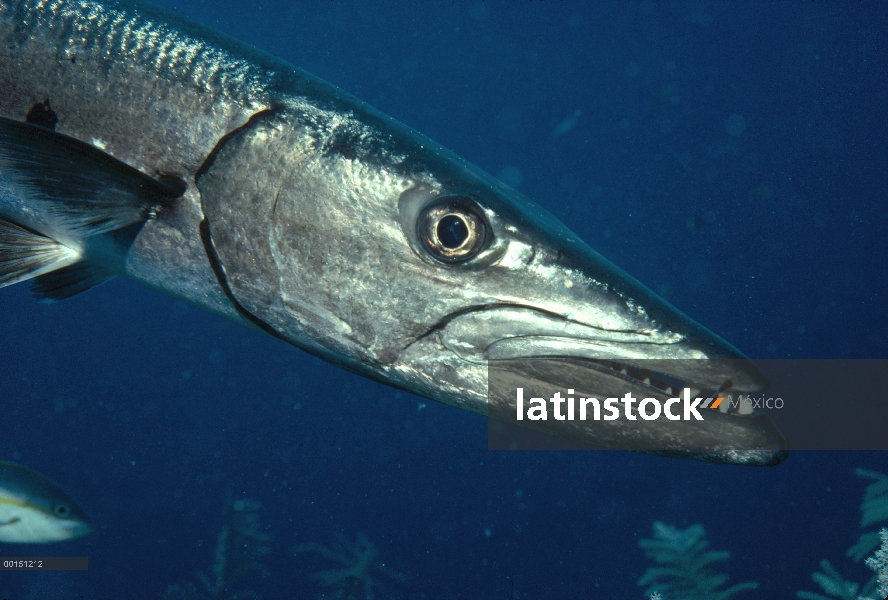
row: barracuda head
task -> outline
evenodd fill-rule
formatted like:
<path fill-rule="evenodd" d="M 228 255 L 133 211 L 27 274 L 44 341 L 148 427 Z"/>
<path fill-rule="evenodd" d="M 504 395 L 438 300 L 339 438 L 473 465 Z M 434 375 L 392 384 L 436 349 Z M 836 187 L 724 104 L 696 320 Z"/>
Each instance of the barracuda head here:
<path fill-rule="evenodd" d="M 767 385 L 763 375 L 729 344 L 688 318 L 596 253 L 549 214 L 513 190 L 404 127 L 359 107 L 348 111 L 293 104 L 253 122 L 228 141 L 197 181 L 216 254 L 236 302 L 279 336 L 362 374 L 434 399 L 482 413 L 488 411 L 488 366 L 492 363 L 522 379 L 550 382 L 566 377 L 585 395 L 604 397 L 617 388 L 639 397 L 668 398 L 682 386 L 724 395 L 755 392 Z M 568 434 L 601 445 L 725 462 L 773 464 L 785 457 L 785 442 L 762 417 L 714 412 L 715 416 L 684 430 L 653 422 L 642 432 L 630 433 L 622 424 L 585 426 Z M 644 437 L 646 446 L 619 441 L 627 437 Z"/>

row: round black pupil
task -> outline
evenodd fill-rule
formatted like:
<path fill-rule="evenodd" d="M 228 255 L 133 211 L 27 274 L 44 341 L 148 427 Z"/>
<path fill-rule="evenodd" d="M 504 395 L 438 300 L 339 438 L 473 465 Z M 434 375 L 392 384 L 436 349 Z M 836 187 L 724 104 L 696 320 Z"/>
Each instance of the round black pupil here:
<path fill-rule="evenodd" d="M 469 230 L 467 225 L 463 219 L 455 215 L 446 215 L 437 223 L 437 236 L 442 245 L 449 249 L 454 249 L 459 247 L 465 242 L 469 235 Z"/>
<path fill-rule="evenodd" d="M 56 508 L 56 513 L 60 515 L 66 515 L 68 511 L 67 507 L 61 505 Z"/>

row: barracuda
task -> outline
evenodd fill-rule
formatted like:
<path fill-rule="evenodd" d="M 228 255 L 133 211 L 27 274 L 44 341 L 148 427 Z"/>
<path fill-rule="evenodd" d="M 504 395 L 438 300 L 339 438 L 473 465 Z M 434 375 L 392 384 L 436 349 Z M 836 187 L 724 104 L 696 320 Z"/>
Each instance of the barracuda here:
<path fill-rule="evenodd" d="M 734 348 L 681 313 L 599 255 L 539 206 L 426 138 L 327 83 L 269 55 L 174 14 L 146 4 L 60 0 L 1 1 L 0 14 L 0 286 L 31 280 L 35 297 L 59 301 L 120 274 L 295 345 L 350 370 L 420 395 L 480 413 L 488 411 L 488 364 L 524 380 L 554 381 L 567 375 L 589 395 L 605 396 L 615 385 L 640 397 L 667 398 L 677 385 L 735 394 L 755 393 L 767 385 L 763 375 Z M 786 443 L 764 416 L 717 412 L 692 429 L 676 430 L 669 422 L 647 422 L 644 432 L 632 432 L 619 422 L 591 424 L 569 435 L 608 447 L 638 449 L 624 440 L 639 435 L 654 443 L 645 451 L 722 462 L 775 465 L 786 456 Z"/>

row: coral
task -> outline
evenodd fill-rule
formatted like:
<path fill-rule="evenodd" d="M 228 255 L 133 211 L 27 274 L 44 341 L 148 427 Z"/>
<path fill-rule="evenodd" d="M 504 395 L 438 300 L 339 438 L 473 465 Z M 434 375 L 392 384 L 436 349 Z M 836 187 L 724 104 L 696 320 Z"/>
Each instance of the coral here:
<path fill-rule="evenodd" d="M 882 528 L 880 531 L 881 547 L 874 555 L 866 560 L 865 564 L 870 568 L 877 573 L 877 581 L 879 594 L 883 597 L 888 598 L 888 529 Z"/>
<path fill-rule="evenodd" d="M 882 599 L 888 596 L 888 583 L 883 583 L 883 579 L 872 578 L 863 588 L 859 597 L 857 594 L 860 584 L 845 581 L 834 567 L 826 560 L 822 560 L 820 564 L 823 572 L 814 573 L 811 578 L 819 584 L 823 591 L 832 597 L 847 600 L 866 600 L 874 594 L 878 584 Z M 861 514 L 861 528 L 888 522 L 888 475 L 863 469 L 858 469 L 854 472 L 860 477 L 872 480 L 866 489 L 860 506 Z M 845 553 L 858 563 L 879 547 L 880 533 L 864 532 L 860 537 L 857 543 Z M 873 557 L 866 559 L 866 565 L 876 571 L 880 578 L 888 579 L 884 572 L 888 569 L 888 551 L 884 537 L 882 537 L 882 548 Z M 827 596 L 799 590 L 797 597 L 804 600 L 830 600 Z"/>
<path fill-rule="evenodd" d="M 717 589 L 726 583 L 728 576 L 716 573 L 709 565 L 726 560 L 730 557 L 730 553 L 707 550 L 708 544 L 703 526 L 696 524 L 684 530 L 656 521 L 653 525 L 654 538 L 640 540 L 639 545 L 651 559 L 661 566 L 650 568 L 638 581 L 638 585 L 647 587 L 645 593 L 650 596 L 661 594 L 670 600 L 726 600 L 740 592 L 757 588 L 758 584 L 754 582 L 744 582 L 722 590 Z"/>
<path fill-rule="evenodd" d="M 250 589 L 235 589 L 237 584 L 245 577 L 252 574 L 267 576 L 267 571 L 260 560 L 269 552 L 268 544 L 270 536 L 260 531 L 258 512 L 262 506 L 256 501 L 247 499 L 233 501 L 229 499 L 226 503 L 226 518 L 218 537 L 214 553 L 214 563 L 208 573 L 198 573 L 197 576 L 204 589 L 200 590 L 193 582 L 183 581 L 169 586 L 163 596 L 164 600 L 244 600 L 260 598 L 258 593 Z"/>
<path fill-rule="evenodd" d="M 860 477 L 874 480 L 867 487 L 860 507 L 861 511 L 861 527 L 864 528 L 873 525 L 888 523 L 888 475 L 863 469 L 858 469 L 854 472 Z M 879 545 L 879 535 L 875 532 L 866 532 L 861 535 L 857 544 L 847 551 L 847 555 L 857 562 L 861 561 L 872 553 Z"/>
<path fill-rule="evenodd" d="M 812 575 L 812 579 L 819 585 L 825 593 L 834 598 L 838 598 L 844 600 L 857 600 L 858 596 L 859 584 L 845 581 L 834 567 L 830 564 L 828 560 L 822 560 L 820 565 L 823 572 L 817 572 Z M 804 591 L 798 591 L 797 597 L 803 600 L 831 600 L 831 598 L 816 593 Z"/>
<path fill-rule="evenodd" d="M 258 512 L 261 508 L 260 502 L 248 499 L 227 502 L 225 523 L 219 534 L 214 554 L 215 558 L 210 577 L 203 574 L 198 575 L 214 600 L 239 600 L 259 597 L 253 590 L 232 591 L 232 584 L 246 576 L 253 573 L 267 577 L 267 571 L 260 560 L 269 552 L 268 544 L 270 536 L 260 531 Z"/>
<path fill-rule="evenodd" d="M 320 580 L 323 584 L 336 590 L 336 598 L 343 600 L 359 597 L 359 592 L 363 590 L 363 596 L 368 600 L 374 600 L 374 590 L 382 587 L 378 579 L 379 575 L 395 580 L 402 581 L 407 578 L 402 574 L 389 570 L 380 560 L 376 548 L 363 533 L 358 533 L 355 543 L 340 535 L 335 543 L 329 547 L 318 544 L 300 544 L 293 548 L 293 553 L 308 552 L 315 552 L 327 559 L 339 563 L 342 567 L 314 573 L 313 577 Z"/>

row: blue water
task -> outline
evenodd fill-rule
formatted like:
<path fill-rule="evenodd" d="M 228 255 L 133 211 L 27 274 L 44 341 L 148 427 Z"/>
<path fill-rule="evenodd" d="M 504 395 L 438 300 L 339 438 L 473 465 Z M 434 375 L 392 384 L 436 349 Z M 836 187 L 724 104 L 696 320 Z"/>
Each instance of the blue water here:
<path fill-rule="evenodd" d="M 405 582 L 389 580 L 379 598 L 643 598 L 636 581 L 650 565 L 638 545 L 656 519 L 682 527 L 701 522 L 714 549 L 732 551 L 732 560 L 720 566 L 735 582 L 759 581 L 760 589 L 737 597 L 792 598 L 799 589 L 817 590 L 809 576 L 826 557 L 849 579 L 863 581 L 871 573 L 843 557 L 860 532 L 858 507 L 865 483 L 852 473 L 857 466 L 888 472 L 885 453 L 797 452 L 777 468 L 753 469 L 612 452 L 488 452 L 485 418 L 405 394 L 339 370 L 293 348 L 119 278 L 80 296 L 51 306 L 34 303 L 23 286 L 0 290 L 0 401 L 3 415 L 0 455 L 39 470 L 62 484 L 92 517 L 97 531 L 87 538 L 52 547 L 2 547 L 4 555 L 89 555 L 88 572 L 1 574 L 0 593 L 6 598 L 161 598 L 168 586 L 210 569 L 228 498 L 261 501 L 260 524 L 270 536 L 266 577 L 248 577 L 237 584 L 269 598 L 315 598 L 322 589 L 310 573 L 334 566 L 315 553 L 292 553 L 293 546 L 367 534 L 387 566 L 408 576 Z M 616 2 L 588 8 L 576 3 L 345 3 L 230 0 L 164 3 L 315 73 L 424 133 L 537 200 L 608 258 L 755 358 L 886 358 L 888 131 L 888 5 L 881 3 Z"/>

